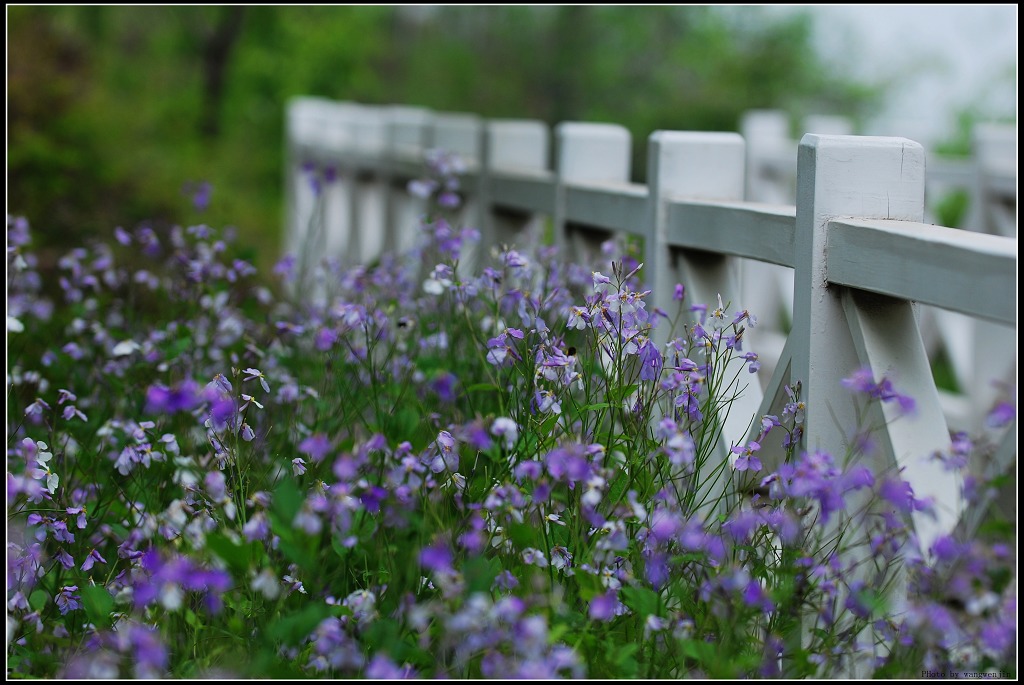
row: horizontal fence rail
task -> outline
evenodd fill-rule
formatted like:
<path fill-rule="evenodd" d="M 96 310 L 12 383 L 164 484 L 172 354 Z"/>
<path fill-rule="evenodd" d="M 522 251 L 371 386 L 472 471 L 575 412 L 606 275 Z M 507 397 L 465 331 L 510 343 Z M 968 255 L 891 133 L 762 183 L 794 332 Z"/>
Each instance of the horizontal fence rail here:
<path fill-rule="evenodd" d="M 926 163 L 923 147 L 906 139 L 808 133 L 796 147 L 796 204 L 790 205 L 749 201 L 748 150 L 740 134 L 658 131 L 648 139 L 647 185 L 628 182 L 631 139 L 624 128 L 606 124 L 564 123 L 555 128 L 553 139 L 543 123 L 524 120 L 483 120 L 467 114 L 433 114 L 417 108 L 364 106 L 301 98 L 289 108 L 286 249 L 355 263 L 373 260 L 383 250 L 404 246 L 422 207 L 404 191 L 405 184 L 421 175 L 423 152 L 436 146 L 462 154 L 466 164 L 462 190 L 467 198 L 464 220 L 482 231 L 481 250 L 503 244 L 526 248 L 537 243 L 542 216 L 553 222 L 555 241 L 578 263 L 595 263 L 602 241 L 616 234 L 643 238 L 646 276 L 654 306 L 668 306 L 676 282 L 684 282 L 693 301 L 714 303 L 718 293 L 760 316 L 763 324 L 750 332 L 750 347 L 765 357 L 761 381 L 740 398 L 723 429 L 730 445 L 747 441 L 749 417 L 781 411 L 785 385 L 801 381 L 807 408 L 807 447 L 844 455 L 850 439 L 838 426 L 853 426 L 857 409 L 840 380 L 858 367 L 870 366 L 876 378 L 889 374 L 918 401 L 918 413 L 891 423 L 887 413 L 878 468 L 902 468 L 918 497 L 932 497 L 939 505 L 937 518 L 915 516 L 914 524 L 923 545 L 979 516 L 965 511 L 958 479 L 928 457 L 950 447 L 950 427 L 980 429 L 997 391 L 991 379 L 1013 386 L 1016 375 L 1016 237 L 987 235 L 925 224 Z M 935 387 L 926 339 L 928 322 L 918 302 L 969 322 L 971 327 L 946 354 L 969 359 L 973 381 L 953 402 Z M 1007 472 L 1016 462 L 1015 423 L 999 437 L 996 464 L 977 465 L 977 472 Z M 307 169 L 310 163 L 329 168 L 339 179 L 317 203 Z M 769 291 L 780 286 L 776 273 L 788 274 L 790 291 L 774 301 Z M 791 317 L 791 330 L 771 323 L 781 309 Z M 740 296 L 753 291 L 764 311 Z M 316 232 L 315 210 L 328 218 Z"/>

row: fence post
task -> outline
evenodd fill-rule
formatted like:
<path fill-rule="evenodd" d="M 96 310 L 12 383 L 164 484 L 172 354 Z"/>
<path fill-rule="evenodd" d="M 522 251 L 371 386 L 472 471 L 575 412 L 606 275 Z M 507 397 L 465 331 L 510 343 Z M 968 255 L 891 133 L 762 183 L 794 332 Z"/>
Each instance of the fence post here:
<path fill-rule="evenodd" d="M 859 429 L 857 405 L 864 403 L 840 383 L 842 379 L 861 366 L 868 366 L 876 379 L 883 374 L 894 378 L 895 388 L 910 388 L 917 396 L 919 416 L 911 422 L 907 416 L 882 428 L 883 445 L 866 456 L 878 477 L 893 476 L 894 466 L 909 466 L 902 476 L 910 482 L 918 498 L 936 491 L 953 497 L 956 510 L 959 494 L 954 480 L 934 463 L 922 459 L 949 445 L 949 439 L 911 302 L 846 290 L 828 283 L 826 244 L 830 220 L 840 217 L 921 221 L 924 210 L 925 156 L 920 144 L 901 138 L 805 135 L 799 144 L 798 167 L 792 379 L 801 381 L 807 409 L 804 439 L 807 449 L 827 452 L 840 464 L 856 450 L 852 430 Z M 850 531 L 857 546 L 850 546 L 845 558 L 850 568 L 848 581 L 876 582 L 869 564 L 861 563 L 868 554 L 855 529 Z M 925 549 L 951 520 L 954 525 L 959 514 L 940 512 L 940 520 L 932 527 L 915 514 L 914 523 Z M 844 664 L 850 677 L 870 676 L 872 643 L 868 642 Z M 847 511 L 857 512 L 868 506 L 870 495 L 861 490 L 857 497 L 847 497 Z M 889 405 L 884 409 L 875 406 L 870 414 L 873 421 L 894 419 Z M 903 581 L 897 580 L 895 593 L 898 602 Z M 870 626 L 861 636 L 862 643 L 868 641 Z M 838 526 L 836 515 L 829 525 Z"/>
<path fill-rule="evenodd" d="M 790 122 L 786 112 L 779 110 L 749 110 L 743 113 L 740 124 L 740 132 L 746 142 L 747 149 L 746 200 L 776 204 L 791 204 L 793 195 L 792 179 L 794 144 L 790 136 Z"/>
<path fill-rule="evenodd" d="M 353 116 L 353 142 L 349 157 L 351 168 L 352 198 L 349 223 L 355 229 L 351 232 L 349 245 L 356 264 L 366 264 L 379 256 L 383 250 L 386 227 L 387 176 L 385 162 L 388 140 L 387 125 L 382 108 L 370 106 L 359 106 Z"/>
<path fill-rule="evenodd" d="M 804 120 L 804 128 L 806 132 L 827 135 L 849 135 L 853 134 L 854 128 L 853 123 L 849 118 L 836 115 L 822 115 L 809 115 Z"/>
<path fill-rule="evenodd" d="M 1017 168 L 1017 129 L 1011 125 L 985 123 L 976 125 L 972 133 L 972 144 L 977 172 L 977 202 L 978 230 L 988 233 L 1013 237 L 1017 234 L 1015 181 Z"/>
<path fill-rule="evenodd" d="M 480 205 L 482 209 L 481 242 L 481 252 L 506 244 L 527 252 L 533 252 L 539 237 L 539 217 L 532 213 L 522 213 L 495 207 L 492 200 L 491 178 L 494 173 L 505 171 L 531 173 L 547 171 L 550 147 L 550 135 L 548 127 L 541 121 L 526 120 L 496 119 L 487 121 L 484 128 L 484 144 L 481 168 Z"/>
<path fill-rule="evenodd" d="M 840 380 L 861 365 L 850 334 L 839 290 L 827 283 L 826 244 L 829 220 L 843 216 L 921 221 L 924 208 L 924 152 L 919 144 L 902 138 L 806 135 L 801 141 L 798 158 L 798 189 L 796 213 L 793 378 L 801 381 L 808 408 L 805 435 L 808 449 L 821 449 L 839 458 L 849 446 L 845 431 L 855 427 L 856 417 L 851 393 L 840 385 Z"/>
<path fill-rule="evenodd" d="M 611 232 L 599 230 L 583 230 L 574 226 L 567 220 L 565 208 L 565 184 L 575 182 L 629 182 L 631 151 L 631 139 L 628 130 L 619 125 L 594 123 L 564 122 L 556 126 L 557 160 L 555 168 L 557 176 L 554 239 L 560 249 L 562 259 L 573 259 L 580 263 L 596 263 L 600 257 L 600 245 L 611 236 Z"/>
<path fill-rule="evenodd" d="M 386 193 L 384 251 L 398 252 L 410 248 L 415 241 L 416 227 L 419 217 L 423 213 L 424 205 L 422 201 L 409 195 L 406 186 L 397 170 L 401 163 L 423 163 L 423 152 L 431 145 L 429 140 L 431 116 L 430 111 L 419 107 L 392 106 L 387 109 L 388 117 L 388 163 Z"/>
<path fill-rule="evenodd" d="M 977 171 L 979 231 L 1017 239 L 1017 212 L 1015 187 L 1017 160 L 1017 134 L 1014 126 L 995 124 L 977 124 L 972 133 L 972 143 Z M 968 367 L 974 375 L 964 389 L 973 412 L 971 430 L 986 431 L 985 421 L 987 414 L 999 397 L 1010 393 L 1009 388 L 996 386 L 993 381 L 1012 378 L 1016 375 L 1016 355 L 1013 329 L 1007 326 L 973 318 L 967 325 L 973 349 Z"/>
<path fill-rule="evenodd" d="M 352 246 L 357 227 L 351 221 L 351 209 L 354 186 L 352 175 L 346 168 L 346 162 L 351 153 L 353 142 L 353 120 L 357 106 L 347 102 L 335 102 L 325 109 L 322 137 L 322 160 L 324 171 L 322 190 L 323 197 L 324 243 L 323 256 L 338 259 L 341 265 L 346 266 L 358 263 L 353 253 Z"/>
<path fill-rule="evenodd" d="M 645 243 L 645 271 L 651 290 L 650 310 L 658 306 L 673 318 L 678 307 L 695 303 L 706 304 L 712 309 L 717 306 L 718 296 L 742 306 L 736 299 L 739 295 L 736 260 L 724 255 L 674 248 L 669 244 L 669 200 L 674 199 L 695 199 L 716 201 L 741 200 L 744 192 L 745 148 L 742 137 L 734 133 L 717 133 L 658 131 L 650 136 L 648 146 L 648 216 Z M 750 418 L 755 415 L 761 403 L 761 389 L 755 377 L 751 376 L 746 388 L 736 387 L 738 393 L 722 426 L 723 436 L 716 458 L 725 461 L 730 446 L 743 443 Z M 684 331 L 669 332 L 664 324 L 656 328 L 654 340 L 662 347 L 673 336 L 682 336 Z M 678 305 L 671 300 L 678 281 L 686 286 L 686 301 Z M 715 478 L 716 487 L 724 492 L 729 477 Z M 722 501 L 716 496 L 711 496 L 707 501 Z"/>
<path fill-rule="evenodd" d="M 328 101 L 321 98 L 301 97 L 290 100 L 287 116 L 285 200 L 286 210 L 286 251 L 297 255 L 304 247 L 310 222 L 316 205 L 314 192 L 305 166 L 312 162 L 313 152 L 318 145 L 321 116 L 320 110 Z"/>
<path fill-rule="evenodd" d="M 432 147 L 455 155 L 464 163 L 466 175 L 459 181 L 462 185 L 459 191 L 464 203 L 456 213 L 453 222 L 453 228 L 471 227 L 482 232 L 482 206 L 480 194 L 483 184 L 482 168 L 483 134 L 483 121 L 475 114 L 454 113 L 436 114 L 434 119 Z M 463 273 L 476 273 L 482 265 L 485 245 L 480 241 L 475 244 L 463 244 L 460 259 L 460 267 Z"/>

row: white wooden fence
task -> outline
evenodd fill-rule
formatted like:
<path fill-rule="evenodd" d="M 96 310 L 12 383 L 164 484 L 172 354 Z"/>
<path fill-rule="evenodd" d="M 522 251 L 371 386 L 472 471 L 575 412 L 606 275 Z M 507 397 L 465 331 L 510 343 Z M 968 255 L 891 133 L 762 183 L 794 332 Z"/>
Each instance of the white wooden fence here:
<path fill-rule="evenodd" d="M 917 496 L 939 502 L 938 518 L 919 517 L 913 522 L 925 548 L 939 534 L 976 522 L 977 512 L 965 512 L 958 479 L 929 456 L 950 446 L 947 417 L 934 382 L 919 323 L 919 303 L 993 324 L 1008 344 L 1016 340 L 1016 239 L 924 224 L 926 163 L 923 147 L 907 139 L 806 134 L 797 146 L 796 206 L 746 201 L 747 157 L 744 138 L 736 133 L 655 132 L 648 140 L 647 185 L 629 183 L 630 136 L 624 128 L 611 124 L 563 123 L 554 129 L 553 169 L 548 166 L 552 138 L 546 125 L 534 120 L 484 120 L 469 114 L 442 114 L 408 107 L 371 107 L 306 98 L 292 101 L 288 113 L 287 250 L 363 263 L 387 249 L 409 244 L 419 207 L 405 192 L 406 182 L 423 174 L 423 152 L 433 146 L 459 153 L 468 163 L 463 188 L 470 200 L 465 221 L 481 230 L 483 245 L 527 245 L 536 240 L 539 216 L 552 219 L 557 239 L 575 261 L 587 262 L 602 241 L 619 232 L 644 238 L 646 275 L 654 304 L 669 307 L 675 282 L 685 282 L 691 301 L 714 302 L 718 293 L 769 321 L 776 312 L 758 312 L 741 299 L 744 263 L 760 262 L 793 270 L 792 325 L 761 387 L 749 387 L 724 428 L 730 444 L 746 442 L 749 417 L 782 411 L 784 385 L 800 380 L 807 405 L 806 446 L 844 455 L 855 420 L 855 400 L 839 381 L 861 365 L 890 378 L 917 401 L 917 413 L 886 424 L 876 467 L 902 467 Z M 990 476 L 1016 468 L 1016 421 L 1001 435 L 993 462 L 972 467 Z M 324 187 L 319 204 L 301 167 L 308 162 L 337 169 L 338 180 Z M 968 388 L 998 380 L 1015 386 L 1015 356 L 998 378 L 974 377 Z M 749 330 L 749 348 L 761 352 L 772 335 Z M 321 208 L 324 230 L 316 235 L 307 232 L 314 206 Z M 975 428 L 989 406 L 969 406 Z M 886 405 L 884 419 L 895 418 Z"/>
<path fill-rule="evenodd" d="M 1012 331 L 1002 326 L 931 306 L 920 306 L 919 325 L 930 359 L 944 356 L 962 393 L 939 392 L 950 426 L 960 430 L 977 430 L 982 422 L 981 409 L 992 405 L 1002 390 L 976 379 L 1004 377 L 1013 372 L 1016 353 Z M 986 124 L 977 126 L 973 133 L 973 158 L 968 160 L 929 156 L 925 192 L 925 223 L 935 223 L 936 204 L 953 190 L 967 193 L 968 210 L 959 227 L 969 231 L 1016 237 L 1016 131 L 1014 126 Z M 798 142 L 790 137 L 790 117 L 780 110 L 750 110 L 741 118 L 740 131 L 747 143 L 747 200 L 786 204 L 795 202 L 797 173 L 796 163 Z M 741 301 L 753 311 L 784 311 L 792 321 L 793 271 L 769 264 L 748 262 L 743 265 L 744 278 Z M 804 120 L 804 131 L 825 134 L 852 134 L 854 124 L 843 117 L 816 117 Z M 766 342 L 769 349 L 776 349 L 782 336 L 774 336 Z"/>

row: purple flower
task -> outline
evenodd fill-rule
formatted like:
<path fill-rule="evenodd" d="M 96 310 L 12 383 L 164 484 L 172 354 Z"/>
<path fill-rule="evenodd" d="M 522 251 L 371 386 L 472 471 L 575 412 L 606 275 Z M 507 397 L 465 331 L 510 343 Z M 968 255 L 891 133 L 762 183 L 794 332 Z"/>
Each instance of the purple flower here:
<path fill-rule="evenodd" d="M 568 327 L 573 329 L 582 330 L 587 326 L 590 321 L 590 314 L 586 308 L 577 306 L 571 306 L 569 309 L 569 314 L 567 323 Z"/>
<path fill-rule="evenodd" d="M 663 360 L 656 346 L 652 341 L 647 339 L 637 353 L 641 363 L 640 380 L 653 381 L 657 379 L 661 371 L 663 364 Z"/>
<path fill-rule="evenodd" d="M 209 182 L 203 181 L 196 183 L 190 182 L 186 183 L 183 189 L 183 194 L 190 196 L 194 207 L 198 212 L 203 212 L 208 208 L 212 193 L 213 187 Z"/>
<path fill-rule="evenodd" d="M 68 515 L 77 516 L 76 523 L 78 529 L 84 529 L 87 524 L 87 519 L 84 507 L 69 507 L 65 509 Z"/>
<path fill-rule="evenodd" d="M 380 510 L 380 504 L 387 498 L 388 492 L 383 488 L 376 486 L 372 486 L 367 490 L 359 495 L 359 500 L 367 511 L 372 514 L 377 514 Z"/>
<path fill-rule="evenodd" d="M 78 586 L 63 586 L 55 599 L 55 602 L 63 616 L 72 611 L 81 608 L 81 599 L 79 595 L 73 594 L 78 590 Z"/>
<path fill-rule="evenodd" d="M 594 620 L 601 621 L 610 621 L 615 617 L 617 608 L 619 603 L 616 590 L 610 590 L 603 594 L 595 596 L 590 602 L 589 613 L 589 617 Z"/>
<path fill-rule="evenodd" d="M 872 370 L 866 366 L 854 372 L 851 376 L 842 380 L 842 384 L 855 392 L 866 394 L 869 398 L 887 402 L 895 399 L 904 413 L 912 413 L 915 408 L 915 401 L 910 397 L 896 392 L 890 380 L 884 377 L 878 383 L 874 383 Z"/>
<path fill-rule="evenodd" d="M 73 557 L 68 552 L 63 549 L 60 549 L 55 556 L 58 562 L 66 569 L 70 569 L 74 568 L 75 564 Z"/>
<path fill-rule="evenodd" d="M 260 511 L 252 515 L 243 527 L 243 534 L 249 542 L 256 540 L 265 540 L 269 536 L 270 530 L 270 522 L 265 513 Z"/>
<path fill-rule="evenodd" d="M 1016 613 L 1012 608 L 1005 619 L 985 623 L 980 632 L 980 640 L 986 652 L 994 656 L 999 657 L 1009 652 L 1012 646 L 1017 643 L 1017 629 L 1015 617 Z"/>
<path fill-rule="evenodd" d="M 223 472 L 219 471 L 212 471 L 205 476 L 204 481 L 204 487 L 210 499 L 215 502 L 221 502 L 228 498 L 227 492 L 226 478 Z"/>
<path fill-rule="evenodd" d="M 868 618 L 871 614 L 871 608 L 866 601 L 871 597 L 866 588 L 864 581 L 857 580 L 850 583 L 850 591 L 845 602 L 845 607 L 859 618 L 864 619 Z"/>
<path fill-rule="evenodd" d="M 511 590 L 518 586 L 519 583 L 517 578 L 508 570 L 502 570 L 495 578 L 492 589 Z"/>
<path fill-rule="evenodd" d="M 63 521 L 54 521 L 52 525 L 52 529 L 55 539 L 62 542 L 73 543 L 75 542 L 75 535 L 69 531 L 65 522 Z"/>
<path fill-rule="evenodd" d="M 750 362 L 748 369 L 748 373 L 756 373 L 761 367 L 759 360 L 758 354 L 754 352 L 749 352 L 742 355 L 742 358 Z"/>
<path fill-rule="evenodd" d="M 163 677 L 167 666 L 168 656 L 167 650 L 160 639 L 159 630 L 155 627 L 145 626 L 133 623 L 129 632 L 129 639 L 135 662 L 135 677 L 141 679 L 154 679 Z"/>
<path fill-rule="evenodd" d="M 590 476 L 590 466 L 579 445 L 570 445 L 570 446 L 558 448 L 547 454 L 545 458 L 545 462 L 549 474 L 556 479 L 565 481 L 571 485 L 579 481 L 584 481 Z"/>
<path fill-rule="evenodd" d="M 438 542 L 431 546 L 423 548 L 420 553 L 419 560 L 421 567 L 430 570 L 440 572 L 446 572 L 452 570 L 453 556 L 449 546 L 443 542 Z"/>
<path fill-rule="evenodd" d="M 650 520 L 650 535 L 653 540 L 659 543 L 666 542 L 674 538 L 681 528 L 682 524 L 677 513 L 665 507 L 658 507 L 652 512 Z"/>
<path fill-rule="evenodd" d="M 147 403 L 146 410 L 150 413 L 166 413 L 170 414 L 190 411 L 200 403 L 200 392 L 198 384 L 190 379 L 184 381 L 174 388 L 169 388 L 161 384 L 154 384 L 147 389 Z"/>
<path fill-rule="evenodd" d="M 750 607 L 758 608 L 766 612 L 774 610 L 774 605 L 764 591 L 759 581 L 752 579 L 745 586 L 742 597 L 745 604 Z"/>
<path fill-rule="evenodd" d="M 910 484 L 898 478 L 888 478 L 883 481 L 879 487 L 879 495 L 885 500 L 897 508 L 897 510 L 903 513 L 908 514 L 916 509 L 920 509 L 920 504 L 915 498 Z"/>
<path fill-rule="evenodd" d="M 359 645 L 353 638 L 348 635 L 340 619 L 336 617 L 330 617 L 323 620 L 309 638 L 313 643 L 313 652 L 309 664 L 313 668 L 319 671 L 325 671 L 331 669 L 355 670 L 363 667 L 365 658 Z"/>
<path fill-rule="evenodd" d="M 555 414 L 561 414 L 561 409 L 560 402 L 553 392 L 549 390 L 536 389 L 534 399 L 534 405 L 539 413 L 546 413 L 550 411 Z"/>
<path fill-rule="evenodd" d="M 506 450 L 511 450 L 515 445 L 518 439 L 519 433 L 518 425 L 512 419 L 505 417 L 497 417 L 491 427 L 491 434 L 497 437 L 504 438 L 503 442 Z"/>
<path fill-rule="evenodd" d="M 373 658 L 367 666 L 365 672 L 365 676 L 370 679 L 377 680 L 411 679 L 415 679 L 419 677 L 416 671 L 408 664 L 399 667 L 390 659 L 386 656 L 378 653 Z"/>
<path fill-rule="evenodd" d="M 207 608 L 213 612 L 218 612 L 221 606 L 220 595 L 231 587 L 231 578 L 225 571 L 205 569 L 195 564 L 187 557 L 175 556 L 165 561 L 155 549 L 151 549 L 142 555 L 142 569 L 148 572 L 148 577 L 144 573 L 135 580 L 133 595 L 136 607 L 144 607 L 158 599 L 167 610 L 174 611 L 182 606 L 185 591 L 201 592 L 205 594 Z"/>
<path fill-rule="evenodd" d="M 324 459 L 324 458 L 331 449 L 331 444 L 325 435 L 318 433 L 303 440 L 298 447 L 299 451 L 308 455 L 313 462 L 318 463 Z"/>
<path fill-rule="evenodd" d="M 89 571 L 97 562 L 106 564 L 107 562 L 99 553 L 96 549 L 92 549 L 89 553 L 86 559 L 82 564 L 81 569 L 83 571 Z"/>
<path fill-rule="evenodd" d="M 488 351 L 486 358 L 489 363 L 496 366 L 512 365 L 513 360 L 521 360 L 522 358 L 507 338 L 522 340 L 524 336 L 523 332 L 517 329 L 512 328 L 508 328 L 497 336 L 487 341 Z"/>
<path fill-rule="evenodd" d="M 462 203 L 458 194 L 450 191 L 446 191 L 439 194 L 437 201 L 439 206 L 445 208 L 456 208 Z"/>
<path fill-rule="evenodd" d="M 265 376 L 259 369 L 253 368 L 246 368 L 243 373 L 250 374 L 243 378 L 243 382 L 255 379 L 259 379 L 261 385 L 265 392 L 270 392 L 270 388 Z"/>
<path fill-rule="evenodd" d="M 999 401 L 988 415 L 986 424 L 990 427 L 998 428 L 1006 425 L 1014 419 L 1016 414 L 1015 407 L 1012 403 L 1005 401 Z"/>
<path fill-rule="evenodd" d="M 842 476 L 842 484 L 845 489 L 851 489 L 855 490 L 867 487 L 873 487 L 874 483 L 874 476 L 870 469 L 862 465 L 856 465 Z"/>
<path fill-rule="evenodd" d="M 766 415 L 762 417 L 761 424 L 761 429 L 760 436 L 762 439 L 767 436 L 774 427 L 782 426 L 777 416 L 771 415 Z"/>
<path fill-rule="evenodd" d="M 734 469 L 737 471 L 745 471 L 749 469 L 756 472 L 762 470 L 762 464 L 759 459 L 754 453 L 759 450 L 761 446 L 758 442 L 751 440 L 746 447 L 735 446 L 731 448 L 731 452 L 740 455 L 735 459 Z"/>
<path fill-rule="evenodd" d="M 948 562 L 954 560 L 964 553 L 964 546 L 958 543 L 950 536 L 942 536 L 935 541 L 932 547 L 931 551 L 938 560 Z"/>
<path fill-rule="evenodd" d="M 454 473 L 458 470 L 459 464 L 459 456 L 457 450 L 455 449 L 456 443 L 455 439 L 450 432 L 442 430 L 435 441 L 436 451 L 432 452 L 428 458 L 427 464 L 433 473 L 440 473 L 447 470 Z"/>
<path fill-rule="evenodd" d="M 333 328 L 327 327 L 322 327 L 317 330 L 315 337 L 314 344 L 319 351 L 327 351 L 331 349 L 338 340 L 338 334 Z"/>
<path fill-rule="evenodd" d="M 689 467 L 693 465 L 696 455 L 696 446 L 689 431 L 677 431 L 666 440 L 665 449 L 666 454 L 673 465 L 681 467 Z"/>
<path fill-rule="evenodd" d="M 443 403 L 452 403 L 459 397 L 456 391 L 458 384 L 458 378 L 453 374 L 446 371 L 430 382 L 430 388 L 438 397 Z"/>
<path fill-rule="evenodd" d="M 426 199 L 438 188 L 438 184 L 435 180 L 414 179 L 408 183 L 407 188 L 408 192 L 415 197 Z"/>

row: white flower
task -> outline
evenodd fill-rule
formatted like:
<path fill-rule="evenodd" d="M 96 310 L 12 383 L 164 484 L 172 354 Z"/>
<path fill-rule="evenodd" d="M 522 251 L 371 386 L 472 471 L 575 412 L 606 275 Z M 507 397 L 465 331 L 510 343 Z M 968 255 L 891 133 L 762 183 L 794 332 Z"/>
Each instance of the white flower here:
<path fill-rule="evenodd" d="M 280 595 L 281 589 L 280 584 L 276 577 L 270 569 L 263 569 L 253 580 L 251 584 L 252 589 L 261 593 L 267 600 L 274 600 Z"/>
<path fill-rule="evenodd" d="M 175 611 L 182 606 L 183 596 L 182 589 L 175 583 L 169 582 L 164 584 L 160 597 L 161 604 L 169 611 Z"/>
<path fill-rule="evenodd" d="M 548 562 L 543 552 L 534 548 L 527 548 L 522 551 L 521 555 L 524 563 L 536 565 L 541 568 L 545 568 L 548 566 Z"/>
<path fill-rule="evenodd" d="M 564 526 L 567 524 L 561 519 L 559 514 L 552 513 L 545 516 L 546 520 L 550 522 L 559 525 Z"/>
<path fill-rule="evenodd" d="M 717 297 L 718 303 L 718 307 L 709 314 L 709 321 L 713 329 L 721 331 L 726 325 L 727 316 L 720 293 Z"/>
<path fill-rule="evenodd" d="M 341 605 L 350 608 L 355 618 L 361 623 L 368 621 L 376 616 L 376 596 L 371 592 L 367 590 L 358 590 L 348 595 L 343 601 Z"/>
<path fill-rule="evenodd" d="M 509 450 L 513 448 L 518 439 L 519 433 L 518 425 L 511 418 L 505 417 L 497 417 L 491 427 L 491 434 L 497 437 L 504 437 L 505 448 Z"/>
<path fill-rule="evenodd" d="M 125 340 L 115 345 L 111 353 L 113 357 L 127 356 L 142 348 L 138 343 L 132 340 Z"/>
<path fill-rule="evenodd" d="M 35 444 L 40 451 L 35 456 L 37 464 L 39 468 L 34 470 L 31 475 L 36 479 L 42 479 L 45 475 L 46 487 L 50 494 L 54 494 L 59 484 L 59 476 L 51 471 L 49 467 L 49 462 L 53 456 L 45 442 L 40 441 Z"/>
<path fill-rule="evenodd" d="M 270 387 L 263 373 L 259 369 L 253 368 L 246 368 L 243 373 L 250 374 L 242 380 L 246 381 L 254 379 L 258 379 L 265 392 L 270 392 Z"/>
<path fill-rule="evenodd" d="M 442 295 L 453 283 L 448 279 L 439 279 L 429 278 L 424 281 L 423 288 L 426 293 L 434 295 Z"/>

